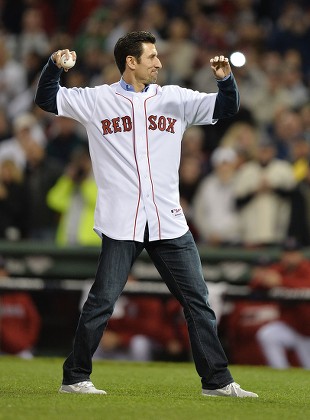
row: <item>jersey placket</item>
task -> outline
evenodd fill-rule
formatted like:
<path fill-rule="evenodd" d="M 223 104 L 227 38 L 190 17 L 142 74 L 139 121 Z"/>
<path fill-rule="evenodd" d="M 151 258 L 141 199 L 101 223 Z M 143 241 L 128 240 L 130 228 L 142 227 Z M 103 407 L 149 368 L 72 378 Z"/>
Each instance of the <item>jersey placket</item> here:
<path fill-rule="evenodd" d="M 135 121 L 139 121 L 139 124 L 135 124 L 136 152 L 138 169 L 140 174 L 141 192 L 141 197 L 149 226 L 149 230 L 153 225 L 154 227 L 155 217 L 157 221 L 156 209 L 154 201 L 152 182 L 149 162 L 150 158 L 147 140 L 148 142 L 146 130 L 147 125 L 146 116 L 144 110 L 144 102 L 145 98 L 144 95 L 138 94 L 133 97 L 133 99 L 135 114 Z M 138 230 L 145 227 L 139 224 L 143 223 L 142 218 L 138 216 Z"/>

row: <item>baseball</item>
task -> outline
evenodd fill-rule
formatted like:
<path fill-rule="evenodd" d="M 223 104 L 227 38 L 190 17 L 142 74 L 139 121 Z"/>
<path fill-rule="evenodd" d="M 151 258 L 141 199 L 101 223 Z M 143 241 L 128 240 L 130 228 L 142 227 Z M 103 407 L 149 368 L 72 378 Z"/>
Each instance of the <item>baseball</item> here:
<path fill-rule="evenodd" d="M 66 69 L 70 69 L 71 68 L 75 65 L 76 61 L 74 60 L 73 59 L 71 53 L 69 59 L 67 59 L 65 53 L 61 58 L 61 66 Z"/>

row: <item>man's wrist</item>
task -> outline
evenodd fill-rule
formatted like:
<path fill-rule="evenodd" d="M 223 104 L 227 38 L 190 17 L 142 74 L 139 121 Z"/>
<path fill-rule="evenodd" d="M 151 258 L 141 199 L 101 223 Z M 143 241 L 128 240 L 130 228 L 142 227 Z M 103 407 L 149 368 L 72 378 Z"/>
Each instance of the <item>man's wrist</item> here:
<path fill-rule="evenodd" d="M 225 81 L 229 79 L 231 75 L 231 73 L 228 74 L 228 75 L 221 79 L 216 79 L 217 82 L 221 82 Z"/>
<path fill-rule="evenodd" d="M 57 52 L 53 52 L 55 53 L 52 53 L 51 57 L 50 57 L 53 63 L 56 65 L 56 56 Z"/>
<path fill-rule="evenodd" d="M 56 53 L 53 53 L 50 57 L 48 62 L 50 67 L 53 68 L 57 68 L 61 73 L 63 69 L 63 68 L 58 66 L 56 63 L 55 56 Z"/>

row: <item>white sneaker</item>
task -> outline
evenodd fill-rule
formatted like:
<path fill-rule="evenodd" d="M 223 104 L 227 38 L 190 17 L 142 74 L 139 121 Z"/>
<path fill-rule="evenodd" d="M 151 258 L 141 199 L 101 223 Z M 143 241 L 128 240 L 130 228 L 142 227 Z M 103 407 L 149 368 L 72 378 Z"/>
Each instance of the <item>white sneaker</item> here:
<path fill-rule="evenodd" d="M 243 390 L 240 386 L 240 385 L 235 382 L 232 383 L 222 388 L 213 390 L 203 389 L 202 390 L 202 395 L 205 396 L 212 396 L 217 397 L 215 396 L 234 397 L 253 397 L 255 398 L 259 396 L 255 393 Z"/>
<path fill-rule="evenodd" d="M 60 393 L 70 393 L 89 394 L 108 394 L 103 390 L 97 390 L 91 381 L 83 381 L 81 382 L 76 383 L 69 385 L 61 385 L 60 389 L 59 390 Z"/>

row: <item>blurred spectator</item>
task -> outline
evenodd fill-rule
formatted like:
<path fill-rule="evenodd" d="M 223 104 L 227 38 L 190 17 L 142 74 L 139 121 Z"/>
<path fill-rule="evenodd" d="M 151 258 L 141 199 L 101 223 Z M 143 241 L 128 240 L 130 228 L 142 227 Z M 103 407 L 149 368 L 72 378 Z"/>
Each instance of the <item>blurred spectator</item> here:
<path fill-rule="evenodd" d="M 291 105 L 294 109 L 298 109 L 307 103 L 309 99 L 309 90 L 304 83 L 303 78 L 303 74 L 299 66 L 295 64 L 287 64 L 284 62 L 285 66 L 284 71 L 284 84 L 287 89 L 290 96 L 291 101 Z"/>
<path fill-rule="evenodd" d="M 119 298 L 112 316 L 98 348 L 94 355 L 94 358 L 134 360 L 145 361 L 154 360 L 156 352 L 159 352 L 164 345 L 167 339 L 166 334 L 166 325 L 163 318 L 163 305 L 159 297 L 143 296 L 123 296 Z"/>
<path fill-rule="evenodd" d="M 85 65 L 82 67 L 84 75 L 86 75 L 86 80 L 89 80 L 92 85 L 92 80 L 97 78 L 101 73 L 104 66 L 109 62 L 109 58 L 104 54 L 102 48 L 97 47 L 93 46 L 87 49 L 84 54 L 83 58 Z"/>
<path fill-rule="evenodd" d="M 206 46 L 214 51 L 213 55 L 216 54 L 215 51 L 226 51 L 230 43 L 236 38 L 231 36 L 233 35 L 228 36 L 229 30 L 225 16 L 222 15 L 220 11 L 217 14 L 215 9 L 218 4 L 205 4 L 199 1 L 187 1 L 185 6 L 186 16 L 187 16 L 192 28 L 192 38 L 199 47 L 204 47 Z"/>
<path fill-rule="evenodd" d="M 111 84 L 116 82 L 119 81 L 119 72 L 115 63 L 116 62 L 111 62 L 103 67 L 101 73 L 92 79 L 91 84 L 92 87 L 97 86 L 101 84 Z"/>
<path fill-rule="evenodd" d="M 102 2 L 99 0 L 89 0 L 85 1 L 75 0 L 71 0 L 70 5 L 67 5 L 67 11 L 68 9 L 67 15 L 69 27 L 68 30 L 75 35 L 77 31 L 86 23 L 88 19 L 91 15 L 94 10 L 100 6 Z"/>
<path fill-rule="evenodd" d="M 178 301 L 173 297 L 171 297 L 164 301 L 164 305 L 166 321 L 165 325 L 169 325 L 171 329 L 171 336 L 168 340 L 166 344 L 166 348 L 164 358 L 175 361 L 180 360 L 180 361 L 189 360 L 191 357 L 191 350 L 187 327 L 185 318 L 182 307 Z"/>
<path fill-rule="evenodd" d="M 309 9 L 309 4 L 290 0 L 283 3 L 277 20 L 270 35 L 266 41 L 267 46 L 271 49 L 284 53 L 289 50 L 294 49 L 300 52 L 302 59 L 302 67 L 305 74 L 309 74 L 309 53 L 308 49 L 310 40 L 310 29 L 309 16 L 307 12 L 307 5 Z"/>
<path fill-rule="evenodd" d="M 152 32 L 159 41 L 167 39 L 168 34 L 167 33 L 169 27 L 168 14 L 168 4 L 165 4 L 161 1 L 152 0 L 150 1 L 144 1 L 142 5 L 141 13 L 139 17 L 139 30 L 146 30 Z"/>
<path fill-rule="evenodd" d="M 236 295 L 231 299 L 228 298 L 228 305 L 226 305 L 219 326 L 220 330 L 227 340 L 228 352 L 229 357 L 232 363 L 246 365 L 265 365 L 266 361 L 256 337 L 256 333 L 262 326 L 279 318 L 279 310 L 277 301 L 266 298 L 265 293 L 261 296 L 251 292 L 249 287 L 249 295 L 242 292 L 238 296 L 238 290 Z M 266 268 L 274 261 L 267 251 L 262 251 L 249 269 L 247 276 L 250 280 L 246 280 L 250 282 L 253 277 L 265 272 Z"/>
<path fill-rule="evenodd" d="M 12 133 L 11 132 L 11 126 L 10 121 L 7 115 L 7 113 L 5 109 L 0 107 L 0 145 L 2 141 L 7 139 L 11 137 Z"/>
<path fill-rule="evenodd" d="M 16 119 L 25 114 L 31 114 L 34 106 L 33 99 L 37 85 L 37 79 L 34 79 L 23 92 L 19 94 L 12 100 L 7 108 L 7 113 L 9 118 L 14 121 Z M 38 129 L 42 129 L 38 123 L 36 125 Z M 42 131 L 42 138 L 44 137 Z"/>
<path fill-rule="evenodd" d="M 3 25 L 6 30 L 11 33 L 19 33 L 21 29 L 21 22 L 23 14 L 27 6 L 26 5 L 24 0 L 4 0 L 1 5 L 2 9 L 1 18 Z"/>
<path fill-rule="evenodd" d="M 78 87 L 86 87 L 87 75 L 84 71 L 83 67 L 77 67 L 79 66 L 75 67 L 67 73 L 63 75 L 63 85 L 64 85 L 69 88 Z M 95 76 L 92 80 L 96 80 L 96 77 L 99 77 Z"/>
<path fill-rule="evenodd" d="M 57 214 L 48 207 L 46 201 L 46 194 L 55 183 L 63 172 L 63 168 L 58 161 L 46 155 L 46 151 L 41 145 L 34 141 L 28 139 L 24 146 L 26 161 L 26 166 L 24 172 L 26 195 L 25 221 L 27 229 L 27 238 L 35 240 L 47 240 L 54 241 L 57 224 Z"/>
<path fill-rule="evenodd" d="M 183 135 L 182 144 L 182 151 L 181 153 L 182 157 L 179 170 L 179 181 L 180 201 L 183 211 L 186 216 L 189 225 L 195 238 L 196 238 L 197 234 L 195 227 L 192 220 L 193 214 L 192 204 L 193 198 L 203 176 L 207 169 L 204 149 L 205 133 L 202 127 L 196 126 L 188 128 Z"/>
<path fill-rule="evenodd" d="M 251 48 L 246 51 L 246 65 L 239 67 L 234 68 L 233 71 L 237 81 L 238 86 L 242 100 L 242 105 L 251 111 L 252 114 L 255 115 L 255 106 L 253 102 L 255 102 L 257 96 L 261 90 L 266 89 L 267 77 L 261 65 L 261 61 L 264 54 L 259 54 L 256 48 Z"/>
<path fill-rule="evenodd" d="M 308 163 L 306 171 L 306 174 L 303 179 L 299 182 L 293 192 L 291 202 L 291 209 L 290 220 L 288 228 L 288 235 L 295 237 L 301 245 L 305 247 L 310 245 L 310 167 Z"/>
<path fill-rule="evenodd" d="M 43 143 L 44 147 L 46 147 L 48 143 L 49 135 L 49 130 L 55 120 L 55 116 L 44 111 L 42 109 L 35 105 L 33 109 L 31 114 L 34 116 L 37 122 L 44 134 L 46 139 L 47 140 Z"/>
<path fill-rule="evenodd" d="M 232 148 L 238 153 L 242 152 L 246 156 L 249 158 L 254 158 L 257 153 L 258 141 L 259 137 L 258 130 L 252 125 L 246 122 L 234 122 L 228 129 L 223 136 L 220 141 L 220 146 Z"/>
<path fill-rule="evenodd" d="M 56 238 L 57 243 L 62 245 L 66 244 L 73 245 L 93 246 L 100 245 L 101 241 L 98 235 L 93 231 L 94 221 L 94 214 L 97 195 L 97 187 L 93 175 L 90 157 L 87 149 L 84 147 L 73 151 L 70 161 L 64 174 L 60 176 L 56 183 L 47 193 L 47 204 L 49 208 L 58 213 L 60 217 L 58 224 Z"/>
<path fill-rule="evenodd" d="M 51 52 L 50 50 L 49 39 L 44 29 L 44 23 L 42 14 L 39 8 L 31 7 L 26 9 L 23 15 L 22 20 L 22 29 L 18 39 L 17 56 L 22 59 L 28 54 L 31 53 L 36 53 L 40 56 L 45 58 Z"/>
<path fill-rule="evenodd" d="M 26 73 L 27 83 L 27 87 L 21 92 L 15 95 L 15 96 L 10 102 L 7 107 L 7 113 L 10 119 L 14 120 L 14 118 L 19 116 L 25 113 L 31 113 L 33 109 L 34 105 L 33 99 L 37 85 L 38 77 L 41 71 L 43 58 L 38 52 L 33 50 L 29 50 L 20 60 L 20 64 L 24 69 Z"/>
<path fill-rule="evenodd" d="M 300 113 L 301 118 L 303 126 L 303 132 L 306 139 L 310 144 L 310 102 L 306 102 L 308 103 L 306 104 L 301 108 Z"/>
<path fill-rule="evenodd" d="M 67 118 L 63 117 L 59 117 L 54 120 L 49 131 L 49 136 L 48 143 L 46 149 L 47 155 L 56 159 L 64 166 L 68 164 L 73 153 L 77 149 L 83 147 L 86 143 L 86 139 L 82 138 L 79 133 L 77 128 L 77 124 L 74 120 Z"/>
<path fill-rule="evenodd" d="M 13 161 L 9 160 L 5 160 L 0 163 L 0 238 L 4 238 L 10 240 L 17 240 L 25 237 L 26 230 L 25 221 L 25 214 L 26 194 L 22 171 L 17 167 Z"/>
<path fill-rule="evenodd" d="M 288 160 L 288 162 L 291 158 L 290 154 L 291 148 L 292 143 L 299 138 L 303 137 L 303 130 L 304 132 L 303 122 L 300 114 L 296 111 L 288 108 L 285 108 L 275 114 L 272 124 L 271 129 L 269 129 L 270 137 L 271 135 L 273 141 L 276 146 L 277 151 L 276 152 L 278 158 Z"/>
<path fill-rule="evenodd" d="M 193 200 L 202 178 L 202 172 L 201 163 L 200 159 L 193 155 L 185 155 L 182 159 L 179 170 L 179 182 L 180 202 L 181 206 L 193 235 L 196 239 L 198 233 L 195 226 L 193 219 Z"/>
<path fill-rule="evenodd" d="M 229 358 L 233 364 L 250 365 L 266 365 L 266 359 L 258 342 L 256 336 L 257 331 L 263 326 L 268 323 L 277 320 L 279 316 L 279 310 L 276 302 L 259 299 L 249 299 L 246 295 L 242 298 L 234 298 L 234 302 L 229 302 L 229 312 L 222 317 L 219 329 L 227 341 L 228 353 Z"/>
<path fill-rule="evenodd" d="M 105 49 L 106 53 L 111 54 L 113 53 L 114 46 L 118 39 L 122 36 L 129 32 L 136 30 L 136 26 L 137 22 L 136 20 L 137 14 L 137 10 L 132 14 L 130 13 L 126 15 L 122 15 L 123 12 L 121 7 L 116 11 L 114 8 L 114 27 L 109 33 L 106 38 L 105 45 Z M 122 1 L 123 5 L 126 9 L 126 2 Z"/>
<path fill-rule="evenodd" d="M 197 48 L 193 41 L 191 41 L 189 36 L 190 32 L 190 26 L 186 19 L 180 17 L 176 17 L 169 22 L 168 37 L 166 41 L 164 50 L 166 55 L 166 59 L 165 66 L 168 74 L 167 79 L 167 84 L 179 84 L 184 87 L 190 82 L 194 69 L 194 65 L 197 53 Z"/>
<path fill-rule="evenodd" d="M 110 31 L 113 27 L 113 19 L 111 19 L 111 15 L 108 8 L 100 8 L 90 15 L 85 24 L 77 34 L 74 40 L 74 49 L 79 57 L 80 53 L 83 57 L 88 48 L 98 48 L 102 50 L 104 49 L 105 40 Z"/>
<path fill-rule="evenodd" d="M 56 29 L 56 24 L 55 20 L 56 14 L 56 8 L 58 12 L 61 7 L 61 3 L 67 3 L 60 0 L 54 0 L 51 2 L 48 0 L 1 0 L 1 15 L 3 27 L 5 31 L 16 35 L 20 34 L 22 27 L 24 15 L 28 8 L 33 8 L 38 9 L 42 15 L 43 22 L 45 30 L 50 33 Z M 70 6 L 70 1 L 68 3 Z"/>
<path fill-rule="evenodd" d="M 234 191 L 233 187 L 234 177 L 237 160 L 237 155 L 233 149 L 226 147 L 219 147 L 212 153 L 211 160 L 213 171 L 202 180 L 194 198 L 193 207 L 193 222 L 198 234 L 199 241 L 215 246 L 229 244 L 234 244 L 240 242 L 240 235 L 239 220 L 235 205 Z"/>
<path fill-rule="evenodd" d="M 67 46 L 69 50 L 73 50 L 74 48 L 74 40 L 71 34 L 65 30 L 61 31 L 61 30 L 51 34 L 53 35 L 49 38 L 50 44 L 50 49 L 51 53 L 58 50 L 58 49 L 62 49 L 63 45 Z"/>
<path fill-rule="evenodd" d="M 254 10 L 252 6 L 252 0 L 240 0 L 235 3 L 241 6 L 236 15 L 234 21 L 235 21 L 234 32 L 234 45 L 237 50 L 242 49 L 243 51 L 247 51 L 253 47 L 259 51 L 260 51 L 264 42 L 264 38 L 266 35 L 264 28 L 259 24 L 255 20 Z"/>
<path fill-rule="evenodd" d="M 108 326 L 105 332 L 97 350 L 94 355 L 94 359 L 116 359 L 142 361 L 148 361 L 156 359 L 166 359 L 180 360 L 188 357 L 189 349 L 189 343 L 185 319 L 181 311 L 181 307 L 176 300 L 170 299 L 166 302 L 160 296 L 140 295 L 125 295 L 120 297 L 116 304 L 113 314 L 109 321 Z M 128 280 L 129 283 L 138 281 L 131 275 Z"/>
<path fill-rule="evenodd" d="M 48 0 L 26 0 L 28 8 L 32 8 L 38 10 L 41 16 L 43 29 L 46 34 L 50 35 L 57 30 L 58 26 L 60 26 L 62 14 L 62 10 L 69 6 L 70 8 L 70 0 L 67 7 L 66 4 L 62 5 L 61 3 L 65 3 L 61 0 L 54 0 L 51 2 Z"/>
<path fill-rule="evenodd" d="M 195 157 L 200 160 L 203 165 L 205 157 L 204 155 L 205 141 L 206 141 L 205 137 L 205 133 L 202 127 L 198 126 L 190 126 L 184 133 L 182 140 L 182 156 L 188 156 Z"/>
<path fill-rule="evenodd" d="M 12 160 L 24 172 L 27 162 L 27 158 L 26 151 L 28 144 L 34 142 L 43 146 L 45 145 L 46 137 L 41 127 L 37 122 L 34 116 L 30 113 L 24 113 L 14 119 L 13 124 L 13 137 L 2 141 L 0 144 L 0 162 L 4 160 Z"/>
<path fill-rule="evenodd" d="M 210 72 L 209 73 L 210 60 L 214 55 L 214 51 L 208 47 L 202 46 L 202 47 L 197 54 L 196 58 L 195 63 L 196 68 L 192 75 L 191 83 L 191 87 L 195 90 L 201 91 L 212 92 L 216 91 L 216 82 L 214 78 Z M 239 83 L 236 77 L 237 83 L 240 91 Z M 233 72 L 236 78 L 235 71 Z"/>
<path fill-rule="evenodd" d="M 253 246 L 274 245 L 282 242 L 286 234 L 289 222 L 290 206 L 290 198 L 296 183 L 291 163 L 280 160 L 276 158 L 276 150 L 270 139 L 265 138 L 260 141 L 257 154 L 257 159 L 246 162 L 240 166 L 236 174 L 234 186 L 235 196 L 240 219 L 241 235 L 241 240 L 243 244 Z"/>
<path fill-rule="evenodd" d="M 251 101 L 251 110 L 255 120 L 261 129 L 263 129 L 271 123 L 277 112 L 285 108 L 291 107 L 293 103 L 290 93 L 284 82 L 284 74 L 283 61 L 279 55 L 270 52 L 268 57 L 265 53 L 263 60 L 264 60 L 264 71 L 266 78 L 266 83 L 258 90 L 252 90 Z"/>
<path fill-rule="evenodd" d="M 307 175 L 308 170 L 309 166 L 310 150 L 310 143 L 306 141 L 306 139 L 302 137 L 295 139 L 290 145 L 290 160 L 292 164 L 295 178 L 298 182 L 303 180 Z"/>
<path fill-rule="evenodd" d="M 32 110 L 33 91 L 41 64 L 41 57 L 64 46 L 77 50 L 81 67 L 63 75 L 63 81 L 70 86 L 94 85 L 118 81 L 113 70 L 114 64 L 110 54 L 116 40 L 122 34 L 135 28 L 154 31 L 158 36 L 160 57 L 165 63 L 161 78 L 166 78 L 170 74 L 170 81 L 178 80 L 192 88 L 211 92 L 216 88 L 208 70 L 210 57 L 220 50 L 228 54 L 238 48 L 244 52 L 247 60 L 245 66 L 233 68 L 241 94 L 241 108 L 237 117 L 241 122 L 224 121 L 216 125 L 201 129 L 204 134 L 202 152 L 212 153 L 220 140 L 222 145 L 235 147 L 238 154 L 251 157 L 255 152 L 257 136 L 262 134 L 266 126 L 277 147 L 277 157 L 293 163 L 298 182 L 307 169 L 304 157 L 306 145 L 302 138 L 309 142 L 310 136 L 310 113 L 309 96 L 309 49 L 310 25 L 308 21 L 309 5 L 303 0 L 296 2 L 213 1 L 132 1 L 103 2 L 99 0 L 64 2 L 57 0 L 50 2 L 46 0 L 4 0 L 1 9 L 2 28 L 0 40 L 0 106 L 5 107 L 8 118 L 0 118 L 0 142 L 11 137 L 10 127 L 16 116 Z M 14 146 L 8 155 L 0 146 L 0 159 L 13 159 L 24 168 L 25 160 L 21 148 Z M 51 118 L 41 115 L 36 128 L 38 134 L 41 126 L 40 141 L 45 141 L 42 129 L 49 128 Z M 258 125 L 256 129 L 244 124 L 245 118 L 248 122 L 253 116 Z M 191 195 L 190 184 L 184 183 L 183 197 Z M 206 159 L 203 155 L 202 174 L 207 174 Z M 53 123 L 51 131 L 45 131 L 51 140 L 55 136 Z M 185 138 L 182 157 L 189 152 Z M 62 154 L 59 148 L 53 150 L 50 154 Z M 191 167 L 190 158 L 182 168 Z M 174 56 L 177 50 L 178 59 L 182 57 L 180 63 Z M 48 141 L 50 146 L 58 142 Z"/>
<path fill-rule="evenodd" d="M 0 293 L 0 354 L 6 354 L 15 355 L 25 359 L 29 359 L 33 357 L 33 351 L 38 340 L 41 326 L 41 317 L 30 295 L 26 292 L 6 291 Z M 5 262 L 0 255 L 0 287 L 2 282 L 9 274 L 5 266 Z"/>
<path fill-rule="evenodd" d="M 7 40 L 4 35 L 0 35 L 0 107 L 7 107 L 14 98 L 25 90 L 27 86 L 26 72 L 23 66 L 19 62 L 12 58 L 7 46 Z"/>
<path fill-rule="evenodd" d="M 290 364 L 287 352 L 294 351 L 298 358 L 300 365 L 305 368 L 310 369 L 310 325 L 307 321 L 310 315 L 310 307 L 309 302 L 296 301 L 296 299 L 291 299 L 293 295 L 288 295 L 288 301 L 278 301 L 280 312 L 279 319 L 262 326 L 258 331 L 256 336 L 266 358 L 268 364 L 275 368 L 288 368 Z M 275 263 L 256 273 L 251 283 L 251 287 L 256 291 L 277 288 L 294 291 L 295 290 L 310 289 L 310 262 L 305 258 L 299 245 L 294 238 L 287 238 L 283 245 L 282 255 L 280 261 Z"/>

